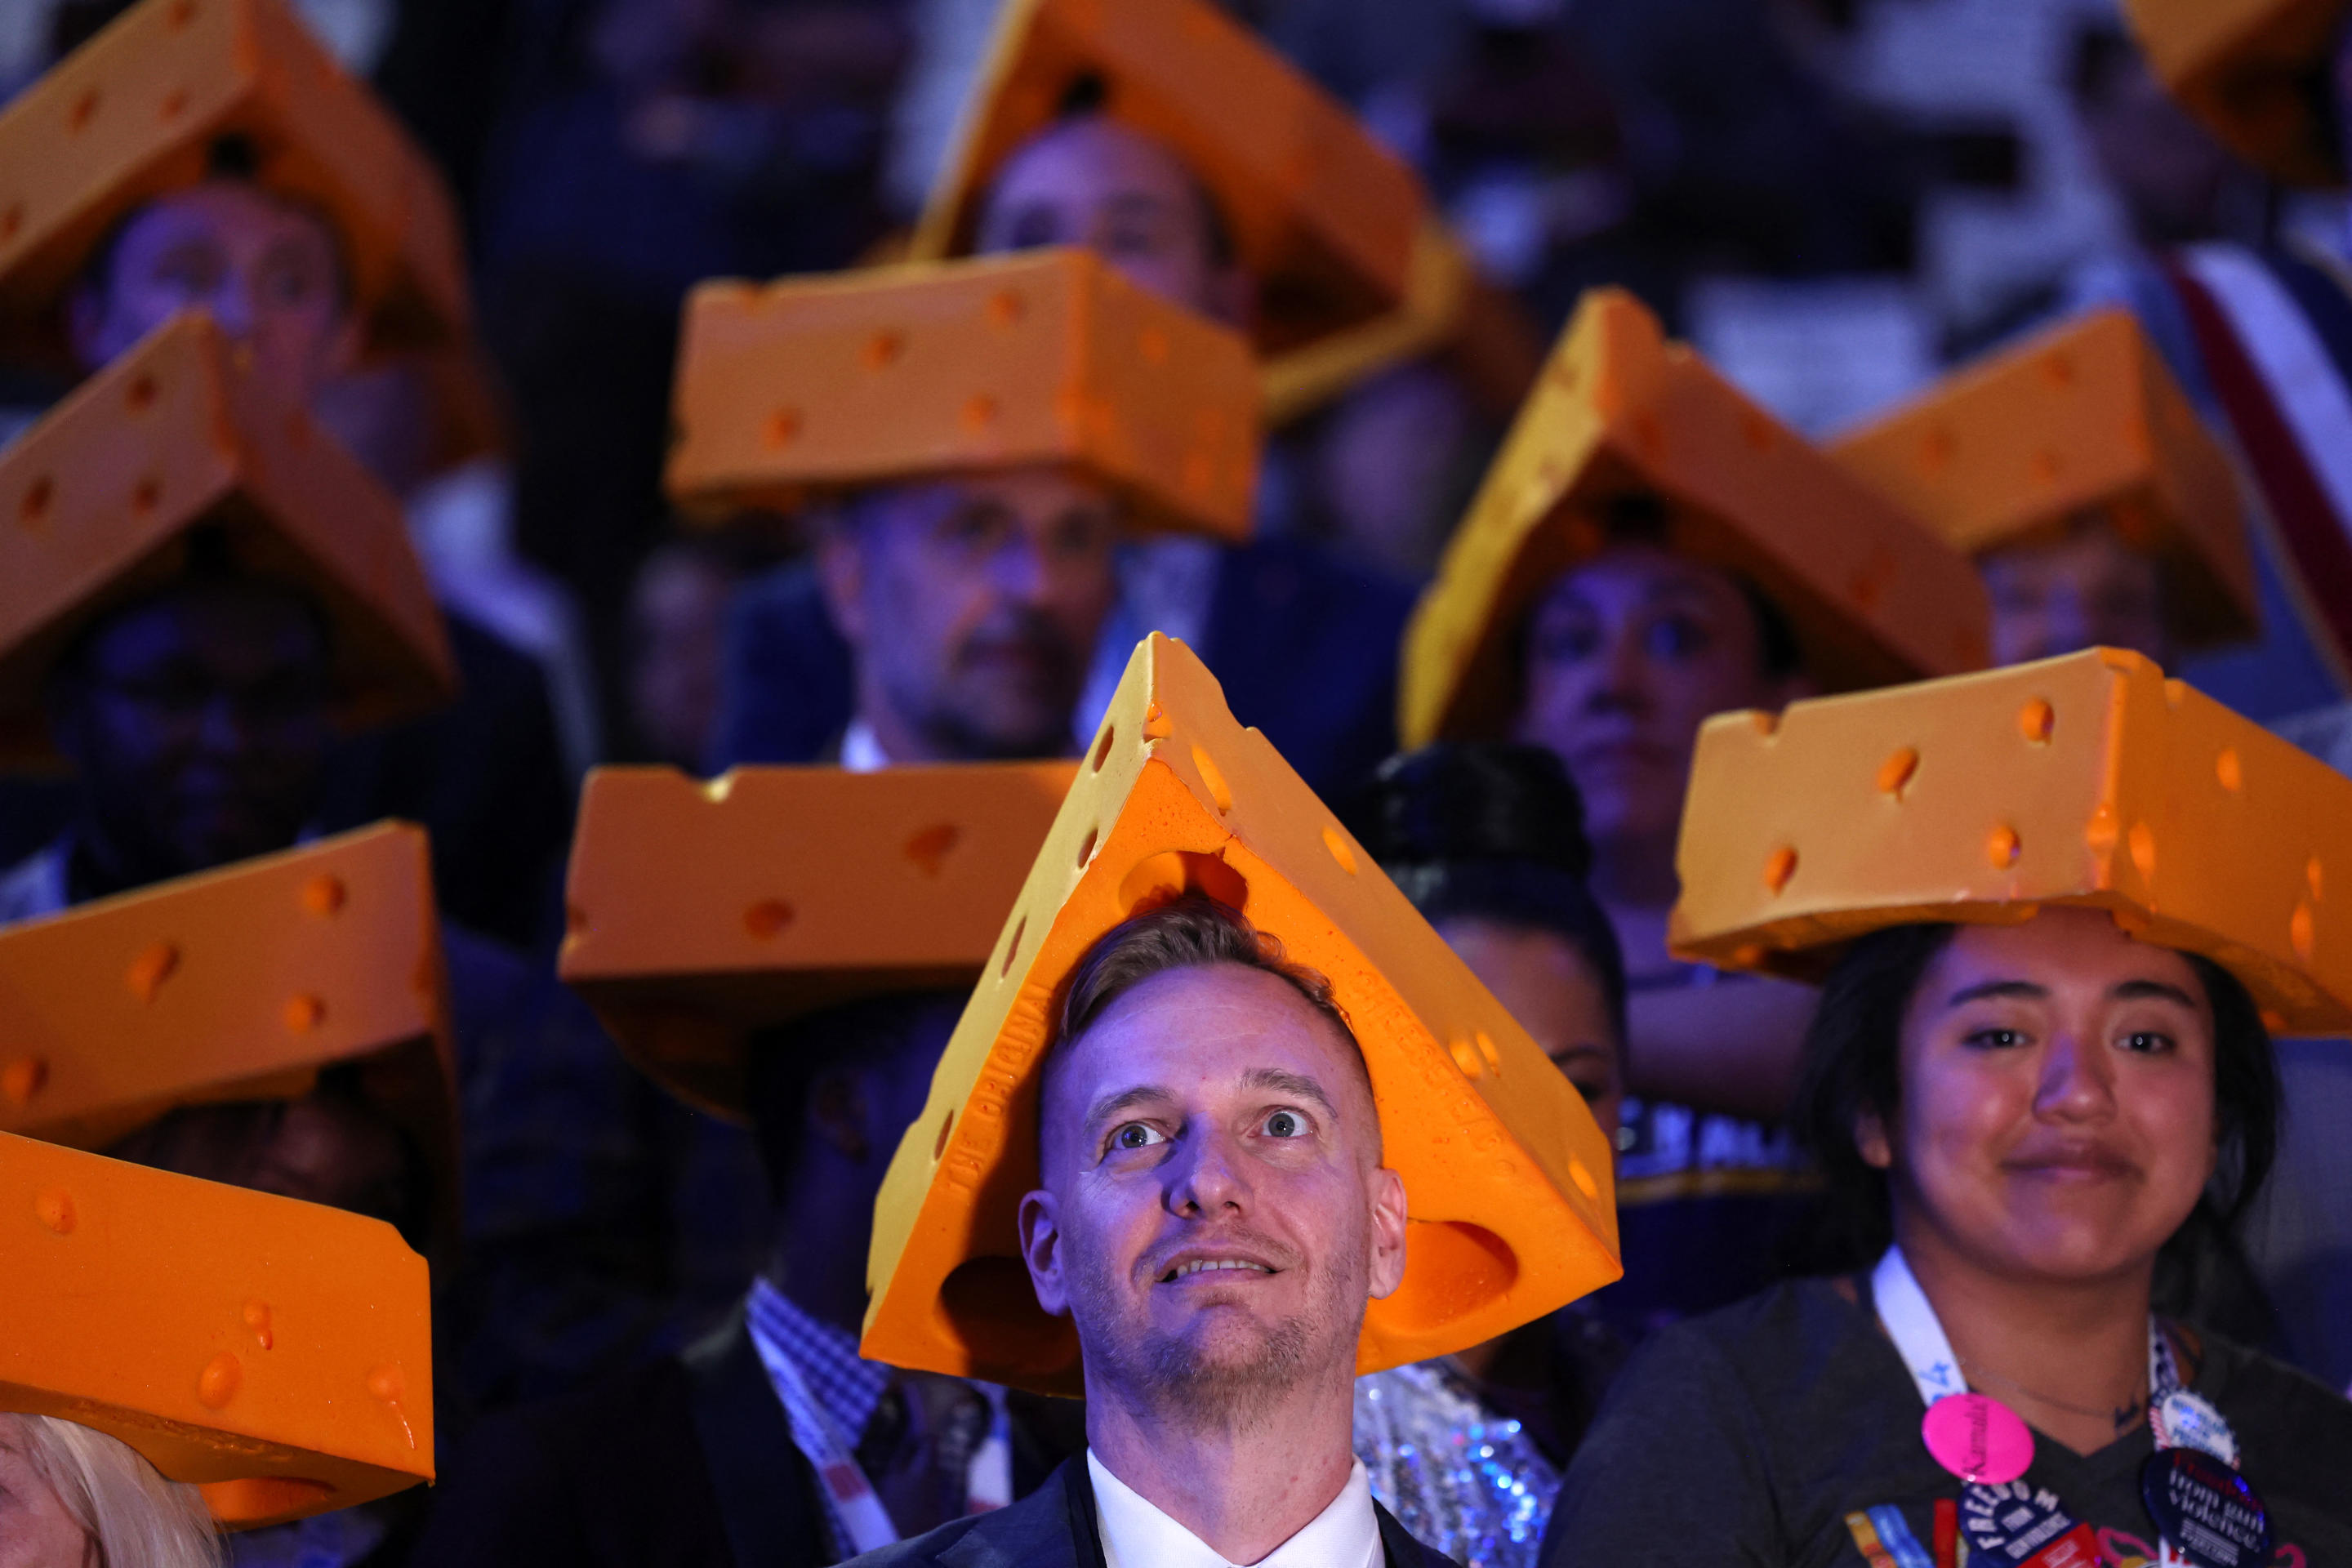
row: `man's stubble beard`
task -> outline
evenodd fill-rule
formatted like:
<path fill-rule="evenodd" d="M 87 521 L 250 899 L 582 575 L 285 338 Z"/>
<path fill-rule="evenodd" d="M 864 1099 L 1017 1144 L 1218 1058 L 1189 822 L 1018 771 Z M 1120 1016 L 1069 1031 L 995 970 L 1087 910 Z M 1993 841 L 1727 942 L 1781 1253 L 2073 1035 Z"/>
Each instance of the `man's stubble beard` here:
<path fill-rule="evenodd" d="M 1053 630 L 1033 632 L 1055 668 L 1055 689 L 1046 692 L 1034 725 L 1018 731 L 993 727 L 977 720 L 974 710 L 981 705 L 960 700 L 954 673 L 938 689 L 914 696 L 913 722 L 933 754 L 969 761 L 1013 761 L 1067 755 L 1075 741 L 1075 712 L 1087 673 L 1087 660 Z"/>
<path fill-rule="evenodd" d="M 1172 1420 L 1188 1429 L 1241 1434 L 1259 1428 L 1280 1411 L 1292 1394 L 1321 1375 L 1351 1381 L 1366 1300 L 1361 1279 L 1352 1284 L 1347 1270 L 1330 1268 L 1320 1274 L 1322 1283 L 1316 1307 L 1264 1324 L 1253 1347 L 1213 1351 L 1141 1322 L 1123 1321 L 1118 1294 L 1111 1281 L 1090 1268 L 1075 1280 L 1074 1317 L 1104 1326 L 1100 1337 L 1082 1335 L 1082 1347 L 1091 1359 L 1110 1358 L 1109 1381 L 1118 1384 L 1138 1415 Z M 1330 1328 L 1318 1336 L 1318 1321 Z"/>

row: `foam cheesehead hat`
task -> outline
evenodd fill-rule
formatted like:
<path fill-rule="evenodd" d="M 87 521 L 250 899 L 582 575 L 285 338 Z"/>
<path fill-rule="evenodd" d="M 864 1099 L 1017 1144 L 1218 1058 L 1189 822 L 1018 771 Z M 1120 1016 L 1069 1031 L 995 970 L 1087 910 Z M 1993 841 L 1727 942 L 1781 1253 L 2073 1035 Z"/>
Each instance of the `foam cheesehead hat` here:
<path fill-rule="evenodd" d="M 252 151 L 256 183 L 275 194 L 324 212 L 337 229 L 349 285 L 373 348 L 432 346 L 462 336 L 468 322 L 465 268 L 456 211 L 436 171 L 392 115 L 312 37 L 284 0 L 141 0 L 0 110 L 0 343 L 14 353 L 61 351 L 59 308 L 74 282 L 119 223 L 144 203 L 205 179 L 215 147 L 231 140 Z"/>
<path fill-rule="evenodd" d="M 720 516 L 747 506 L 785 512 L 810 500 L 866 486 L 1040 464 L 1064 465 L 1098 479 L 1129 498 L 1138 525 L 1244 539 L 1250 528 L 1259 442 L 1254 365 L 1240 335 L 1134 284 L 1087 249 L 1066 247 L 995 258 L 896 268 L 759 285 L 737 281 L 705 282 L 689 295 L 673 401 L 677 437 L 667 470 L 669 492 L 692 512 Z"/>
<path fill-rule="evenodd" d="M 1192 174 L 1224 224 L 1238 261 L 1257 281 L 1253 335 L 1265 357 L 1267 413 L 1276 420 L 1302 412 L 1364 375 L 1435 347 L 1457 328 L 1477 291 L 1470 262 L 1432 213 L 1417 176 L 1343 105 L 1209 0 L 1003 0 L 992 39 L 910 247 L 919 260 L 970 254 L 985 197 L 1007 160 L 1063 116 L 1073 99 L 1170 148 Z"/>
<path fill-rule="evenodd" d="M 569 870 L 562 976 L 587 999 L 631 1061 L 690 1105 L 740 1121 L 747 1113 L 747 1047 L 751 1033 L 830 1007 L 891 992 L 969 987 L 979 976 L 1076 772 L 1070 761 L 900 766 L 863 773 L 828 767 L 740 767 L 706 784 L 665 767 L 600 767 L 587 777 Z"/>
<path fill-rule="evenodd" d="M 1830 450 L 1840 464 L 1970 555 L 2057 535 L 2085 511 L 2103 515 L 2127 543 L 2157 558 L 2166 568 L 2167 608 L 2175 637 L 2186 647 L 2252 637 L 2259 624 L 2256 576 L 2234 469 L 2128 311 L 2107 309 L 2054 327 L 1956 373 L 1912 401 L 1835 442 Z"/>
<path fill-rule="evenodd" d="M 1397 1292 L 1369 1306 L 1357 1361 L 1363 1373 L 1454 1352 L 1538 1317 L 1619 1276 L 1610 1148 L 1567 1080 L 1265 740 L 1232 719 L 1214 678 L 1184 646 L 1155 634 L 1139 644 L 941 1060 L 925 1110 L 902 1140 L 877 1201 L 862 1352 L 868 1359 L 1068 1395 L 1083 1389 L 1076 1331 L 1037 1307 L 1015 1234 L 1017 1205 L 1039 1182 L 1037 1084 L 1058 990 L 1097 942 L 1118 924 L 1183 890 L 1200 890 L 1232 907 L 1330 982 L 1368 1065 L 1389 1165 L 1402 1176 L 1409 1213 L 1406 1277 Z"/>
<path fill-rule="evenodd" d="M 1559 576 L 1606 547 L 1605 511 L 1629 495 L 1654 499 L 1664 507 L 1668 548 L 1743 576 L 1787 616 L 1811 679 L 1832 690 L 1860 688 L 1978 668 L 1986 660 L 1990 615 L 1983 588 L 1965 558 L 1746 397 L 1686 346 L 1666 342 L 1654 317 L 1628 293 L 1607 288 L 1585 295 L 1452 540 L 1408 626 L 1400 685 L 1400 732 L 1408 750 L 1441 739 L 1493 738 L 1509 730 L 1520 679 L 1512 659 L 1522 621 Z"/>
<path fill-rule="evenodd" d="M 302 1098 L 330 1067 L 353 1066 L 366 1098 L 402 1128 L 434 1173 L 442 1224 L 456 1213 L 457 1174 L 454 1094 L 445 981 L 425 833 L 413 826 L 389 823 L 102 900 L 0 931 L 0 1131 L 100 1151 L 183 1106 Z"/>
<path fill-rule="evenodd" d="M 2345 0 L 2124 0 L 2126 16 L 2155 74 L 2175 98 L 2228 147 L 2273 177 L 2293 184 L 2332 186 L 2345 183 L 2343 151 L 2338 143 L 2332 60 L 2348 9 Z"/>
<path fill-rule="evenodd" d="M 57 1417 L 119 1438 L 170 1479 L 198 1486 L 216 1522 L 231 1529 L 268 1525 L 368 1501 L 435 1477 L 428 1268 L 386 1224 L 328 1207 L 195 1179 L 0 1132 L 0 1277 L 8 1280 L 8 1331 L 0 1337 L 0 1411 Z"/>
<path fill-rule="evenodd" d="M 414 716 L 446 701 L 457 680 L 444 626 L 398 505 L 357 460 L 248 370 L 247 359 L 202 312 L 182 312 L 86 383 L 0 457 L 0 762 L 42 761 L 52 754 L 42 708 L 43 684 L 57 658 L 95 618 L 170 583 L 185 569 L 192 530 L 215 530 L 240 571 L 297 586 L 314 601 L 330 624 L 341 720 L 354 727 Z"/>
<path fill-rule="evenodd" d="M 1818 979 L 1851 938 L 1915 921 L 2016 923 L 2052 903 L 2103 909 L 2136 937 L 2213 959 L 2243 981 L 2276 1032 L 2336 1035 L 2352 1027 L 2352 921 L 2336 910 L 2352 860 L 2352 781 L 2131 653 L 2105 648 L 1899 689 L 1797 702 L 1780 714 L 1725 714 L 1707 721 L 1698 742 L 1677 857 L 1683 893 L 1670 918 L 1669 945 L 1680 956 L 1722 966 Z"/>

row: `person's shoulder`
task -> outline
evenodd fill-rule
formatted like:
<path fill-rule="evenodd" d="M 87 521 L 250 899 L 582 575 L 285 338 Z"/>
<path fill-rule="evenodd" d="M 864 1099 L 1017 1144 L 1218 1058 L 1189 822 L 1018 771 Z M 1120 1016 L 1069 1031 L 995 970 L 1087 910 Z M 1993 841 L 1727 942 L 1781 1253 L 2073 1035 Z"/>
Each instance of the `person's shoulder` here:
<path fill-rule="evenodd" d="M 1868 1311 L 1830 1279 L 1786 1280 L 1720 1309 L 1666 1325 L 1647 1335 L 1610 1385 L 1609 1405 L 1713 1410 L 1736 1424 L 1738 1411 L 1790 1413 L 1854 1399 L 1871 1392 L 1871 1373 L 1885 1370 L 1865 1352 L 1876 1329 Z M 1904 1396 L 1910 1390 L 1893 1363 Z"/>
<path fill-rule="evenodd" d="M 1832 1350 L 1871 1330 L 1870 1316 L 1839 1279 L 1807 1278 L 1781 1281 L 1724 1307 L 1672 1323 L 1647 1337 L 1639 1356 L 1663 1345 L 1668 1354 L 1712 1353 L 1736 1363 L 1748 1363 L 1760 1356 L 1784 1356 L 1792 1352 Z"/>
<path fill-rule="evenodd" d="M 2352 1463 L 2352 1400 L 2301 1370 L 2263 1352 L 2208 1331 L 2197 1330 L 2204 1359 L 2195 1385 L 2214 1400 L 2251 1449 L 2274 1448 L 2276 1462 L 2316 1461 L 2340 1478 Z"/>
<path fill-rule="evenodd" d="M 1070 1466 L 1084 1466 L 1082 1456 L 1065 1462 L 1036 1490 L 1005 1507 L 946 1523 L 926 1533 L 853 1558 L 844 1568 L 920 1568 L 947 1560 L 950 1552 L 959 1568 L 1046 1568 L 1076 1567 L 1080 1555 L 1069 1524 L 1069 1499 L 1066 1489 Z"/>

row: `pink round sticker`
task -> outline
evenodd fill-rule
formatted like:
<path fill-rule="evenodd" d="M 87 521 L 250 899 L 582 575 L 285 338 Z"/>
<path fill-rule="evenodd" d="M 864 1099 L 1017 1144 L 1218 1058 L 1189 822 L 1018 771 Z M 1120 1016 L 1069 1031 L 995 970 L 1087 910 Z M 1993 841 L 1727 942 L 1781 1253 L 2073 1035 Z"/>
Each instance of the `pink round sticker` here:
<path fill-rule="evenodd" d="M 2032 1433 L 2023 1419 L 2003 1404 L 1982 1394 L 1969 1393 L 1943 1397 L 1927 1410 L 1921 1431 L 1928 1452 L 1944 1468 L 1969 1482 L 1998 1485 L 2016 1479 L 2031 1467 L 2034 1447 Z"/>

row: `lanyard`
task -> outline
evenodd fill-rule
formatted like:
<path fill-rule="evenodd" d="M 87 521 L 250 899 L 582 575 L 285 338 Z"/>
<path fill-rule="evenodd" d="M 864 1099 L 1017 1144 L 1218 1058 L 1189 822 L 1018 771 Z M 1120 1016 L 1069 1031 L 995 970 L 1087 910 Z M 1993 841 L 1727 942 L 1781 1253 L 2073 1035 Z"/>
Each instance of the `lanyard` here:
<path fill-rule="evenodd" d="M 2184 1387 L 2171 1346 L 2150 1316 L 2148 1417 L 2158 1452 L 2143 1476 L 2143 1497 L 2160 1525 L 2159 1560 L 2165 1567 L 2266 1560 L 2267 1527 L 2259 1498 L 2234 1473 L 2236 1446 L 2227 1420 L 2207 1401 Z M 1961 1368 L 1939 1320 L 1899 1248 L 1891 1247 L 1872 1273 L 1876 1312 L 1930 1413 L 1924 1436 L 1938 1461 L 1969 1479 L 1961 1508 L 1992 1522 L 2004 1498 L 2014 1500 L 2025 1495 L 2021 1482 L 1986 1488 L 1976 1479 L 1983 1445 L 1938 1447 L 1938 1402 L 1969 1394 Z M 1993 1480 L 2021 1477 L 2032 1459 L 2031 1436 L 2017 1417 L 1997 1403 L 1975 1397 L 1947 1408 L 1983 1420 L 1991 1412 L 2015 1434 L 2010 1468 L 1994 1472 Z M 2035 1494 L 2034 1506 L 2015 1516 L 2030 1520 L 2046 1512 L 2050 1532 L 2062 1532 L 2069 1522 L 2054 1499 Z M 2178 1538 L 2214 1519 L 2226 1519 L 2230 1541 L 2206 1528 L 2204 1549 L 2190 1553 Z M 1949 1454 L 1963 1449 L 1972 1456 L 1958 1464 Z M 2194 1451 L 2167 1458 L 2164 1452 L 2178 1447 Z"/>
<path fill-rule="evenodd" d="M 856 1556 L 896 1542 L 900 1538 L 884 1506 L 853 1454 L 854 1450 L 832 1415 L 812 1394 L 799 1368 L 786 1353 L 768 1354 L 761 1344 L 762 1361 L 778 1396 L 786 1407 L 788 1425 L 798 1446 L 816 1473 Z"/>
<path fill-rule="evenodd" d="M 1933 1309 L 1898 1247 L 1890 1247 L 1873 1273 L 1873 1292 L 1878 1316 L 1927 1406 L 1946 1396 L 1969 1392 L 1958 1361 Z M 2149 1327 L 2149 1406 L 2153 1410 L 2183 1387 L 2170 1347 L 2151 1316 Z"/>

